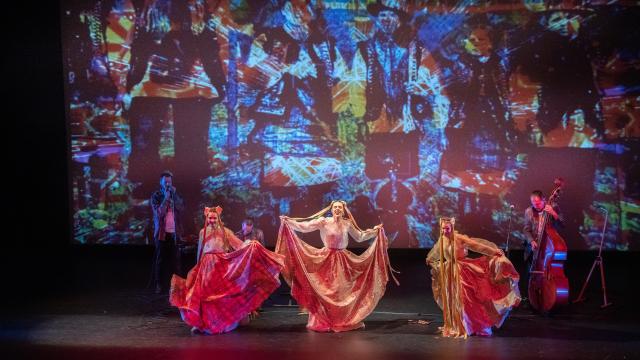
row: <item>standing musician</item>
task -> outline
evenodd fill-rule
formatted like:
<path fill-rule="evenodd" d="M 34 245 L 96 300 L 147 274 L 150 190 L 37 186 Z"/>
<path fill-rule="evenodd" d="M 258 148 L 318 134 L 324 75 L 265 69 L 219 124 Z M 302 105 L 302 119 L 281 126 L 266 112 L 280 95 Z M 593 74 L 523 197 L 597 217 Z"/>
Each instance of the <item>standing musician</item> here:
<path fill-rule="evenodd" d="M 524 232 L 526 239 L 523 244 L 525 251 L 524 250 L 525 271 L 521 272 L 522 276 L 521 287 L 521 294 L 528 294 L 529 274 L 529 270 L 534 260 L 534 252 L 538 249 L 539 245 L 536 240 L 539 236 L 540 232 L 545 230 L 540 228 L 542 224 L 540 222 L 545 212 L 551 216 L 551 220 L 550 225 L 556 229 L 563 223 L 563 216 L 557 204 L 557 203 L 548 204 L 541 190 L 533 190 L 530 195 L 531 206 L 526 209 L 524 215 Z"/>
<path fill-rule="evenodd" d="M 180 273 L 181 269 L 180 259 L 177 244 L 180 240 L 182 232 L 182 215 L 184 208 L 184 203 L 173 184 L 173 173 L 166 171 L 160 174 L 160 188 L 151 195 L 150 202 L 153 215 L 154 231 L 153 236 L 155 248 L 154 257 L 154 264 L 152 276 L 153 285 L 157 294 L 161 293 L 169 290 L 170 280 L 174 273 Z"/>

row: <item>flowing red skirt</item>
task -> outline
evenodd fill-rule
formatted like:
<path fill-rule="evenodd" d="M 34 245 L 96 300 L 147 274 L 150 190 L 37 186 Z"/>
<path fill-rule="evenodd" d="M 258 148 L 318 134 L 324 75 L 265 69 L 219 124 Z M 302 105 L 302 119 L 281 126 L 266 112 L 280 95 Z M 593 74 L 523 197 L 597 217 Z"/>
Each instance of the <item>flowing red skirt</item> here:
<path fill-rule="evenodd" d="M 176 275 L 172 279 L 170 298 L 170 303 L 179 308 L 183 321 L 192 326 L 204 332 L 213 334 L 226 332 L 234 329 L 239 321 L 246 317 L 249 313 L 257 309 L 268 296 L 280 286 L 279 276 L 283 261 L 280 256 L 266 249 L 257 242 L 253 241 L 248 245 L 231 253 L 205 253 L 197 264 L 189 273 L 186 280 Z"/>
<path fill-rule="evenodd" d="M 282 274 L 291 288 L 291 294 L 301 307 L 309 313 L 307 328 L 317 331 L 346 331 L 364 327 L 363 321 L 374 309 L 385 291 L 389 276 L 389 262 L 387 252 L 387 238 L 381 230 L 376 239 L 364 253 L 358 256 L 345 249 L 316 248 L 303 242 L 288 225 L 282 224 L 275 252 L 285 257 L 285 266 Z"/>
<path fill-rule="evenodd" d="M 521 299 L 518 287 L 519 275 L 510 261 L 505 257 L 494 257 L 483 256 L 474 259 L 466 258 L 456 260 L 461 282 L 460 293 L 462 308 L 462 321 L 467 335 L 492 335 L 492 327 L 499 327 L 503 324 L 511 309 L 519 304 Z M 439 284 L 439 268 L 432 268 L 432 286 L 435 298 L 441 308 L 441 290 Z"/>

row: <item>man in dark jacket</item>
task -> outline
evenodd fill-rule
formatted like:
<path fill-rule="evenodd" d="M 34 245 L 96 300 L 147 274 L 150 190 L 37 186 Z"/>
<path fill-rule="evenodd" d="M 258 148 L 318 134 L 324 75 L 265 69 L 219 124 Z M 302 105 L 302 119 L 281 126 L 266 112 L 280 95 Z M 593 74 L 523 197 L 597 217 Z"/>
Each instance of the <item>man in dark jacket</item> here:
<path fill-rule="evenodd" d="M 184 209 L 184 203 L 173 184 L 173 175 L 169 172 L 163 172 L 160 177 L 160 189 L 156 191 L 151 195 L 150 202 L 152 210 L 154 223 L 154 241 L 155 249 L 154 258 L 153 281 L 156 293 L 160 293 L 164 290 L 168 289 L 172 274 L 177 272 L 180 267 L 180 261 L 178 253 L 177 242 L 179 241 L 182 230 L 180 217 Z"/>

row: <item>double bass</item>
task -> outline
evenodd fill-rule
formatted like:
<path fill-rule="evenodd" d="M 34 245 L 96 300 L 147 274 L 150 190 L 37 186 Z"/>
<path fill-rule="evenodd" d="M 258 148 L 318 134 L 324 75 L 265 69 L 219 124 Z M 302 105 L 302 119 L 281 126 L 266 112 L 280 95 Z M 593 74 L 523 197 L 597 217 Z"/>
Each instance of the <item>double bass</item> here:
<path fill-rule="evenodd" d="M 569 297 L 569 288 L 568 279 L 564 273 L 564 262 L 567 258 L 567 248 L 565 240 L 561 237 L 551 223 L 554 218 L 544 210 L 538 215 L 541 216 L 536 240 L 538 247 L 533 254 L 533 260 L 531 264 L 528 291 L 529 298 L 531 306 L 539 312 L 545 314 L 558 306 L 567 304 Z M 550 205 L 556 204 L 564 184 L 563 179 L 557 178 L 554 182 L 555 187 L 548 199 Z"/>

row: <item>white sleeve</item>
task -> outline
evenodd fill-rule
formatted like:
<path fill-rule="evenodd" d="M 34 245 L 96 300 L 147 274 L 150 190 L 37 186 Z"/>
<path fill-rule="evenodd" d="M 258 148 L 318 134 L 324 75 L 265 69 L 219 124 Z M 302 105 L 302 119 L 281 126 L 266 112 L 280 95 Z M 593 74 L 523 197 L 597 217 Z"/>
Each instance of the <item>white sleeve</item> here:
<path fill-rule="evenodd" d="M 297 221 L 289 219 L 283 219 L 293 230 L 298 231 L 304 233 L 315 231 L 320 229 L 324 223 L 324 219 L 323 217 L 308 221 Z"/>
<path fill-rule="evenodd" d="M 351 236 L 353 237 L 356 242 L 362 242 L 370 239 L 375 237 L 377 234 L 378 230 L 376 229 L 369 229 L 362 231 L 356 229 L 352 223 L 351 224 L 350 222 L 348 231 Z"/>

